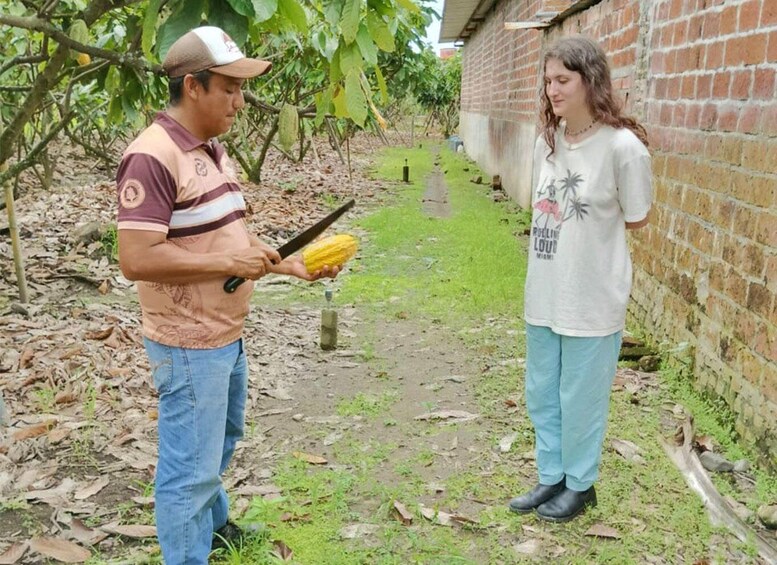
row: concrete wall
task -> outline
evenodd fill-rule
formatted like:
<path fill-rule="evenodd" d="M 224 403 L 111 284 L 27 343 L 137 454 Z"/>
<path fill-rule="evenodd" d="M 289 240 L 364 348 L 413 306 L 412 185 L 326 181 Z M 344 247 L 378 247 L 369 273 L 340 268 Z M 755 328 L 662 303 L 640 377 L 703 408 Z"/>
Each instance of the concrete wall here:
<path fill-rule="evenodd" d="M 777 264 L 777 0 L 603 0 L 543 31 L 505 31 L 504 21 L 528 20 L 543 7 L 535 0 L 500 1 L 464 46 L 461 135 L 467 152 L 491 174 L 500 174 L 507 190 L 524 207 L 529 203 L 531 170 L 530 153 L 538 129 L 541 50 L 563 35 L 583 33 L 599 40 L 609 55 L 615 85 L 629 113 L 639 118 L 648 129 L 652 152 L 656 200 L 650 226 L 631 236 L 635 273 L 630 316 L 659 342 L 691 345 L 697 386 L 725 400 L 737 415 L 736 430 L 777 465 Z"/>

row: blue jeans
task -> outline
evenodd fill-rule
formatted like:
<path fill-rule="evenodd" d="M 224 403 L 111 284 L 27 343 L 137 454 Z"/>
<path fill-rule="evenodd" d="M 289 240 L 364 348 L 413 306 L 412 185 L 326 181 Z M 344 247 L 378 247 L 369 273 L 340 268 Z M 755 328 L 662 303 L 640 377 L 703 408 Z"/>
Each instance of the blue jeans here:
<path fill-rule="evenodd" d="M 587 490 L 597 479 L 608 415 L 610 392 L 616 371 L 621 342 L 622 332 L 600 337 L 573 337 L 556 334 L 550 328 L 526 324 L 527 344 L 526 397 L 528 411 L 535 428 L 536 458 L 540 484 L 553 485 L 565 478 L 567 488 L 579 491 Z"/>
<path fill-rule="evenodd" d="M 247 385 L 247 364 L 241 339 L 222 348 L 201 350 L 170 347 L 144 338 L 144 342 L 151 365 L 155 387 L 159 393 L 159 453 L 155 485 L 155 512 L 158 538 L 166 565 L 207 565 L 213 532 L 225 524 L 228 516 L 228 498 L 220 479 L 233 455 L 237 441 L 243 436 Z"/>

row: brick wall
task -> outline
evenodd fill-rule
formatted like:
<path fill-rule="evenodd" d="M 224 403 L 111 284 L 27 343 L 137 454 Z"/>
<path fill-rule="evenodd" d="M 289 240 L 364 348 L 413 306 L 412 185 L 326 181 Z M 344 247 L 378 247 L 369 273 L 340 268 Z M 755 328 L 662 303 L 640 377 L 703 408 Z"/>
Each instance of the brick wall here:
<path fill-rule="evenodd" d="M 462 116 L 471 121 L 487 115 L 489 126 L 502 129 L 538 123 L 538 103 L 541 51 L 560 36 L 581 32 L 599 40 L 608 53 L 615 86 L 629 111 L 646 125 L 651 143 L 656 199 L 650 225 L 631 236 L 635 271 L 630 318 L 669 347 L 687 343 L 693 356 L 695 383 L 726 401 L 735 412 L 737 432 L 777 464 L 777 266 L 777 0 L 604 0 L 542 31 L 504 31 L 504 21 L 530 20 L 542 7 L 538 1 L 501 1 L 465 45 L 463 61 Z M 526 206 L 526 194 L 517 199 Z"/>

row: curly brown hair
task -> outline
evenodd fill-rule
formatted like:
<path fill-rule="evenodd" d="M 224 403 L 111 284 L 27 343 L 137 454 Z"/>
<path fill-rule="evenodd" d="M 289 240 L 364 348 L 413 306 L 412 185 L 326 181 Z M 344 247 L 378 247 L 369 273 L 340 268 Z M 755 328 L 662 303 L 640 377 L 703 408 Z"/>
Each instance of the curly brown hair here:
<path fill-rule="evenodd" d="M 634 119 L 622 114 L 622 106 L 613 93 L 610 71 L 605 53 L 598 43 L 584 36 L 573 36 L 560 39 L 544 54 L 544 65 L 550 59 L 558 59 L 568 70 L 580 73 L 586 89 L 586 96 L 593 119 L 615 128 L 628 128 L 637 136 L 644 145 L 648 146 L 646 129 Z M 543 135 L 551 150 L 550 155 L 555 152 L 555 134 L 562 119 L 554 114 L 543 80 L 541 99 L 542 108 L 541 112 Z"/>

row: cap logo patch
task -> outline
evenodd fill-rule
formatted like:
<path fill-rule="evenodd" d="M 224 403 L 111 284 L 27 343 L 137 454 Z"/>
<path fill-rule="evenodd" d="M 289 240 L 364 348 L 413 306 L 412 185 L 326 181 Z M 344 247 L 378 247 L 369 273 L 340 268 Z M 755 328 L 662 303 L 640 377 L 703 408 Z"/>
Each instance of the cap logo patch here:
<path fill-rule="evenodd" d="M 145 198 L 145 190 L 142 184 L 137 179 L 128 179 L 122 187 L 119 194 L 119 198 L 121 206 L 126 209 L 132 209 L 136 208 L 142 204 Z"/>
<path fill-rule="evenodd" d="M 222 38 L 226 47 L 228 52 L 233 53 L 242 53 L 237 45 L 226 33 L 222 32 Z"/>

